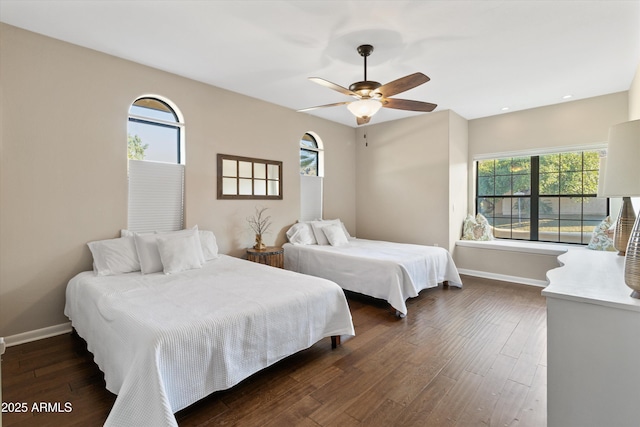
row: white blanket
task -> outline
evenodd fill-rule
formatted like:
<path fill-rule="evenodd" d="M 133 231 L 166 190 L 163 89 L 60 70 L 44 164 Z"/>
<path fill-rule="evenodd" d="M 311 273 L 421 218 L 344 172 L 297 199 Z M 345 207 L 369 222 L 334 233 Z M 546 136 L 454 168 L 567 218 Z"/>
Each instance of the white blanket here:
<path fill-rule="evenodd" d="M 295 245 L 288 243 L 284 245 L 285 253 L 285 269 L 324 278 L 336 282 L 344 289 L 386 300 L 394 308 L 403 315 L 407 314 L 406 300 L 411 297 L 416 297 L 421 290 L 434 287 L 444 281 L 448 281 L 450 285 L 462 287 L 462 282 L 451 256 L 445 248 L 360 239 L 350 239 L 348 245 L 342 246 L 318 245 Z"/>
<path fill-rule="evenodd" d="M 354 335 L 350 312 L 342 290 L 335 283 L 226 256 L 221 256 L 201 268 L 172 275 L 131 273 L 115 276 L 97 276 L 92 272 L 79 273 L 67 285 L 65 313 L 80 336 L 86 340 L 96 362 L 105 375 L 107 389 L 118 395 L 105 426 L 177 426 L 174 413 L 215 391 L 229 388 L 254 373 L 296 352 L 309 347 L 324 337 L 336 335 Z"/>

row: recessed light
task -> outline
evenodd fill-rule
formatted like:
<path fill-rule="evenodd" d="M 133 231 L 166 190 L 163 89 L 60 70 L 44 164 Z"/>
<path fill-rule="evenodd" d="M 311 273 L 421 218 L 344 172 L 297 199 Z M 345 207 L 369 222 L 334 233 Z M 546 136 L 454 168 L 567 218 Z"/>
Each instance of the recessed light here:
<path fill-rule="evenodd" d="M 501 111 L 505 111 L 509 110 L 509 107 L 503 107 L 502 106 Z"/>
<path fill-rule="evenodd" d="M 565 95 L 561 98 L 564 99 L 566 99 L 564 100 L 572 98 L 572 95 L 570 94 L 566 94 L 568 95 Z"/>

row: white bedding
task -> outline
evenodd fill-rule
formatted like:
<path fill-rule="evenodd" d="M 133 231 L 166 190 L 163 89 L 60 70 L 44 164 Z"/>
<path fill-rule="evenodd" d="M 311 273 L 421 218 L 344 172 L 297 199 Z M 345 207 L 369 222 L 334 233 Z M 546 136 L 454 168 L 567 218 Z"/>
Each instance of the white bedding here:
<path fill-rule="evenodd" d="M 324 337 L 336 335 L 354 335 L 350 312 L 342 290 L 335 283 L 222 255 L 199 269 L 182 272 L 174 275 L 129 273 L 115 276 L 97 276 L 92 272 L 79 273 L 67 285 L 65 313 L 80 336 L 86 340 L 96 362 L 105 375 L 107 389 L 118 395 L 105 426 L 177 426 L 174 413 L 215 391 L 229 388 L 254 373 L 296 352 L 309 347 Z"/>
<path fill-rule="evenodd" d="M 295 245 L 288 243 L 284 244 L 285 254 L 285 269 L 328 279 L 337 283 L 345 289 L 385 300 L 402 315 L 407 315 L 406 299 L 416 297 L 421 290 L 438 286 L 442 281 L 448 281 L 450 285 L 462 287 L 462 282 L 451 256 L 445 248 L 360 239 L 350 239 L 348 245 L 342 246 L 318 245 Z"/>

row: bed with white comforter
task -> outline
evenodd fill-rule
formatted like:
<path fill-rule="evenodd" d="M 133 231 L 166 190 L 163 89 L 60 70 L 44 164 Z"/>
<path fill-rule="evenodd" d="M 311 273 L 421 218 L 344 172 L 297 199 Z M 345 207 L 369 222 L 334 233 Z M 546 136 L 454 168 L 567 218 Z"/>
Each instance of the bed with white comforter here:
<path fill-rule="evenodd" d="M 330 281 L 270 267 L 223 255 L 205 263 L 203 267 L 174 274 L 143 274 L 139 272 L 102 276 L 89 272 L 80 273 L 70 281 L 67 288 L 65 313 L 80 336 L 85 339 L 96 363 L 104 373 L 107 389 L 118 395 L 105 426 L 177 426 L 174 413 L 215 391 L 229 388 L 256 372 L 292 354 L 309 347 L 324 337 L 354 334 L 350 312 L 341 287 Z"/>
<path fill-rule="evenodd" d="M 402 316 L 407 314 L 406 299 L 418 296 L 421 290 L 434 287 L 445 281 L 456 287 L 462 287 L 462 282 L 450 253 L 443 248 L 437 247 L 369 240 L 348 237 L 348 242 L 339 245 L 323 244 L 296 244 L 288 243 L 284 245 L 286 269 L 327 279 L 338 283 L 343 289 L 386 300 Z"/>

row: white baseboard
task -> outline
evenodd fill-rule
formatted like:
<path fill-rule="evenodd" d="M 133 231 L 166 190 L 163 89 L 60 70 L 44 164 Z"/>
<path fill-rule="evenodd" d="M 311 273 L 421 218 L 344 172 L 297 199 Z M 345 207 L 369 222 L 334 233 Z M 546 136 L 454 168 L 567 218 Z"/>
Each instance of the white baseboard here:
<path fill-rule="evenodd" d="M 522 277 L 499 274 L 489 272 L 459 268 L 458 270 L 460 274 L 483 278 L 516 283 L 528 285 L 541 287 L 545 287 L 548 285 L 548 281 L 544 280 L 540 280 Z"/>
<path fill-rule="evenodd" d="M 22 333 L 10 336 L 4 337 L 7 347 L 13 346 L 38 340 L 68 333 L 72 331 L 72 327 L 70 322 L 67 323 L 53 326 L 35 330 Z"/>

